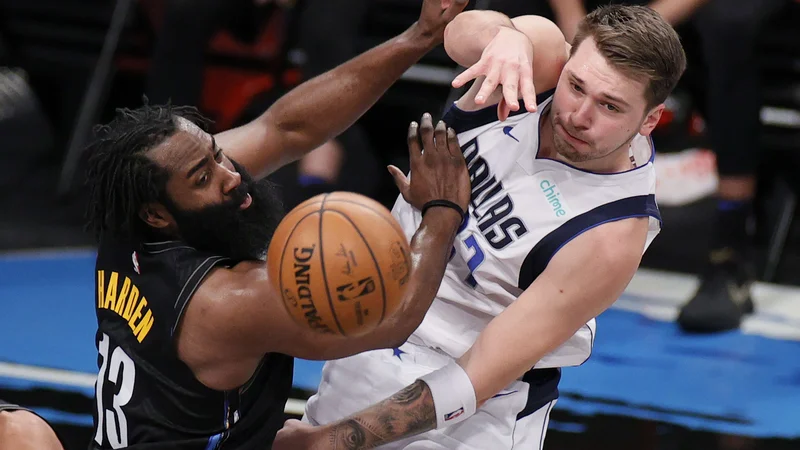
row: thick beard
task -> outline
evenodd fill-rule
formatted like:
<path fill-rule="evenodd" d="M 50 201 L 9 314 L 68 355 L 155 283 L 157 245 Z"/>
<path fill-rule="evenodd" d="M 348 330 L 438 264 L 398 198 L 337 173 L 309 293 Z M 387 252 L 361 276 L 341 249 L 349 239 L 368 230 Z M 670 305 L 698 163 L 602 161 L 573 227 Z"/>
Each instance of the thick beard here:
<path fill-rule="evenodd" d="M 242 177 L 242 183 L 231 193 L 229 202 L 191 211 L 181 209 L 170 199 L 165 202 L 170 212 L 174 217 L 182 239 L 189 245 L 199 250 L 231 258 L 237 261 L 248 260 L 264 260 L 271 237 L 284 215 L 283 205 L 278 195 L 276 185 L 265 179 L 256 182 L 241 165 L 231 160 L 234 167 Z M 241 211 L 240 206 L 245 200 L 248 193 L 252 198 L 252 204 L 246 209 Z"/>

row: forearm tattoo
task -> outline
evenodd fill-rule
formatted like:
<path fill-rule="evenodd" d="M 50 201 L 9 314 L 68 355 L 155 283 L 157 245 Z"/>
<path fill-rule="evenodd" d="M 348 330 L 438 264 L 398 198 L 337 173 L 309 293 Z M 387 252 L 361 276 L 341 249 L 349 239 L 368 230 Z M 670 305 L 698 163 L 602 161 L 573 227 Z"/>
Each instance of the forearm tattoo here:
<path fill-rule="evenodd" d="M 416 382 L 383 401 L 334 425 L 329 434 L 332 446 L 335 450 L 353 450 L 370 449 L 380 445 L 424 432 L 435 428 L 436 422 L 434 403 L 428 386 L 422 380 Z"/>

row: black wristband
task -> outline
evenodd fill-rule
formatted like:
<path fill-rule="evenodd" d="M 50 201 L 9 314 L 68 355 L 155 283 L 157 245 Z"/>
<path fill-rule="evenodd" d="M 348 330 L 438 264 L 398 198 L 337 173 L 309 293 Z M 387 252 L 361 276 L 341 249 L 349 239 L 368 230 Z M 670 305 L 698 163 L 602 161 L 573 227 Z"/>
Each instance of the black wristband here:
<path fill-rule="evenodd" d="M 448 200 L 439 199 L 437 200 L 433 200 L 428 202 L 423 205 L 421 212 L 423 216 L 430 207 L 440 206 L 445 207 L 452 208 L 458 212 L 462 219 L 462 225 L 466 217 L 466 212 L 457 204 Z"/>

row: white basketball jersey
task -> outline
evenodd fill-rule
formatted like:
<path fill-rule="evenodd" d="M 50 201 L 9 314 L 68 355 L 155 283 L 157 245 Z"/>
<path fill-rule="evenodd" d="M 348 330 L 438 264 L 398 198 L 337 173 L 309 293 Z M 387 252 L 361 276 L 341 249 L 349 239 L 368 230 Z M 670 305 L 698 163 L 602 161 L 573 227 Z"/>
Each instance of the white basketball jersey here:
<path fill-rule="evenodd" d="M 495 106 L 472 112 L 465 112 L 453 105 L 442 120 L 456 130 L 469 170 L 472 190 L 468 221 L 460 228 L 454 243 L 454 250 L 436 298 L 421 325 L 410 338 L 410 342 L 441 349 L 456 359 L 467 351 L 490 321 L 517 299 L 545 268 L 552 257 L 562 246 L 583 232 L 606 222 L 634 217 L 650 217 L 650 227 L 646 249 L 660 230 L 660 216 L 655 200 L 654 149 L 650 140 L 640 135 L 634 138 L 631 148 L 636 168 L 625 172 L 609 174 L 587 172 L 556 160 L 537 157 L 541 114 L 550 106 L 553 90 L 540 96 L 538 113 L 528 113 L 523 108 L 504 122 L 497 121 Z M 536 368 L 582 365 L 591 353 L 596 325 L 593 318 L 569 340 L 537 363 Z M 392 211 L 410 240 L 422 220 L 420 213 L 400 196 Z"/>

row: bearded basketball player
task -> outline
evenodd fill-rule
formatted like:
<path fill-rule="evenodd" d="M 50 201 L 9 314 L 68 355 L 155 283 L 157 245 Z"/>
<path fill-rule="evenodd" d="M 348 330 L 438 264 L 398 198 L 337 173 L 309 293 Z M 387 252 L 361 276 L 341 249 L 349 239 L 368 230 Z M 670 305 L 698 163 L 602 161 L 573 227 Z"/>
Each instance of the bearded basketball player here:
<path fill-rule="evenodd" d="M 204 121 L 194 108 L 146 105 L 136 110 L 121 110 L 114 121 L 98 129 L 98 137 L 88 150 L 89 219 L 99 241 L 96 269 L 96 295 L 98 370 L 91 449 L 123 448 L 193 450 L 268 448 L 284 419 L 283 411 L 292 382 L 293 358 L 335 359 L 371 349 L 398 346 L 419 325 L 439 285 L 455 235 L 469 200 L 468 174 L 454 132 L 441 123 L 434 126 L 429 115 L 409 129 L 409 144 L 413 149 L 421 139 L 425 154 L 416 160 L 428 171 L 417 171 L 407 190 L 420 208 L 437 199 L 411 240 L 408 287 L 399 310 L 372 333 L 356 338 L 335 338 L 296 325 L 271 287 L 264 260 L 270 237 L 282 217 L 273 187 L 263 177 L 335 137 L 353 123 L 419 58 L 442 42 L 445 26 L 465 8 L 466 0 L 424 0 L 419 20 L 397 37 L 301 85 L 271 106 L 261 117 L 239 128 L 213 135 L 204 130 Z"/>

